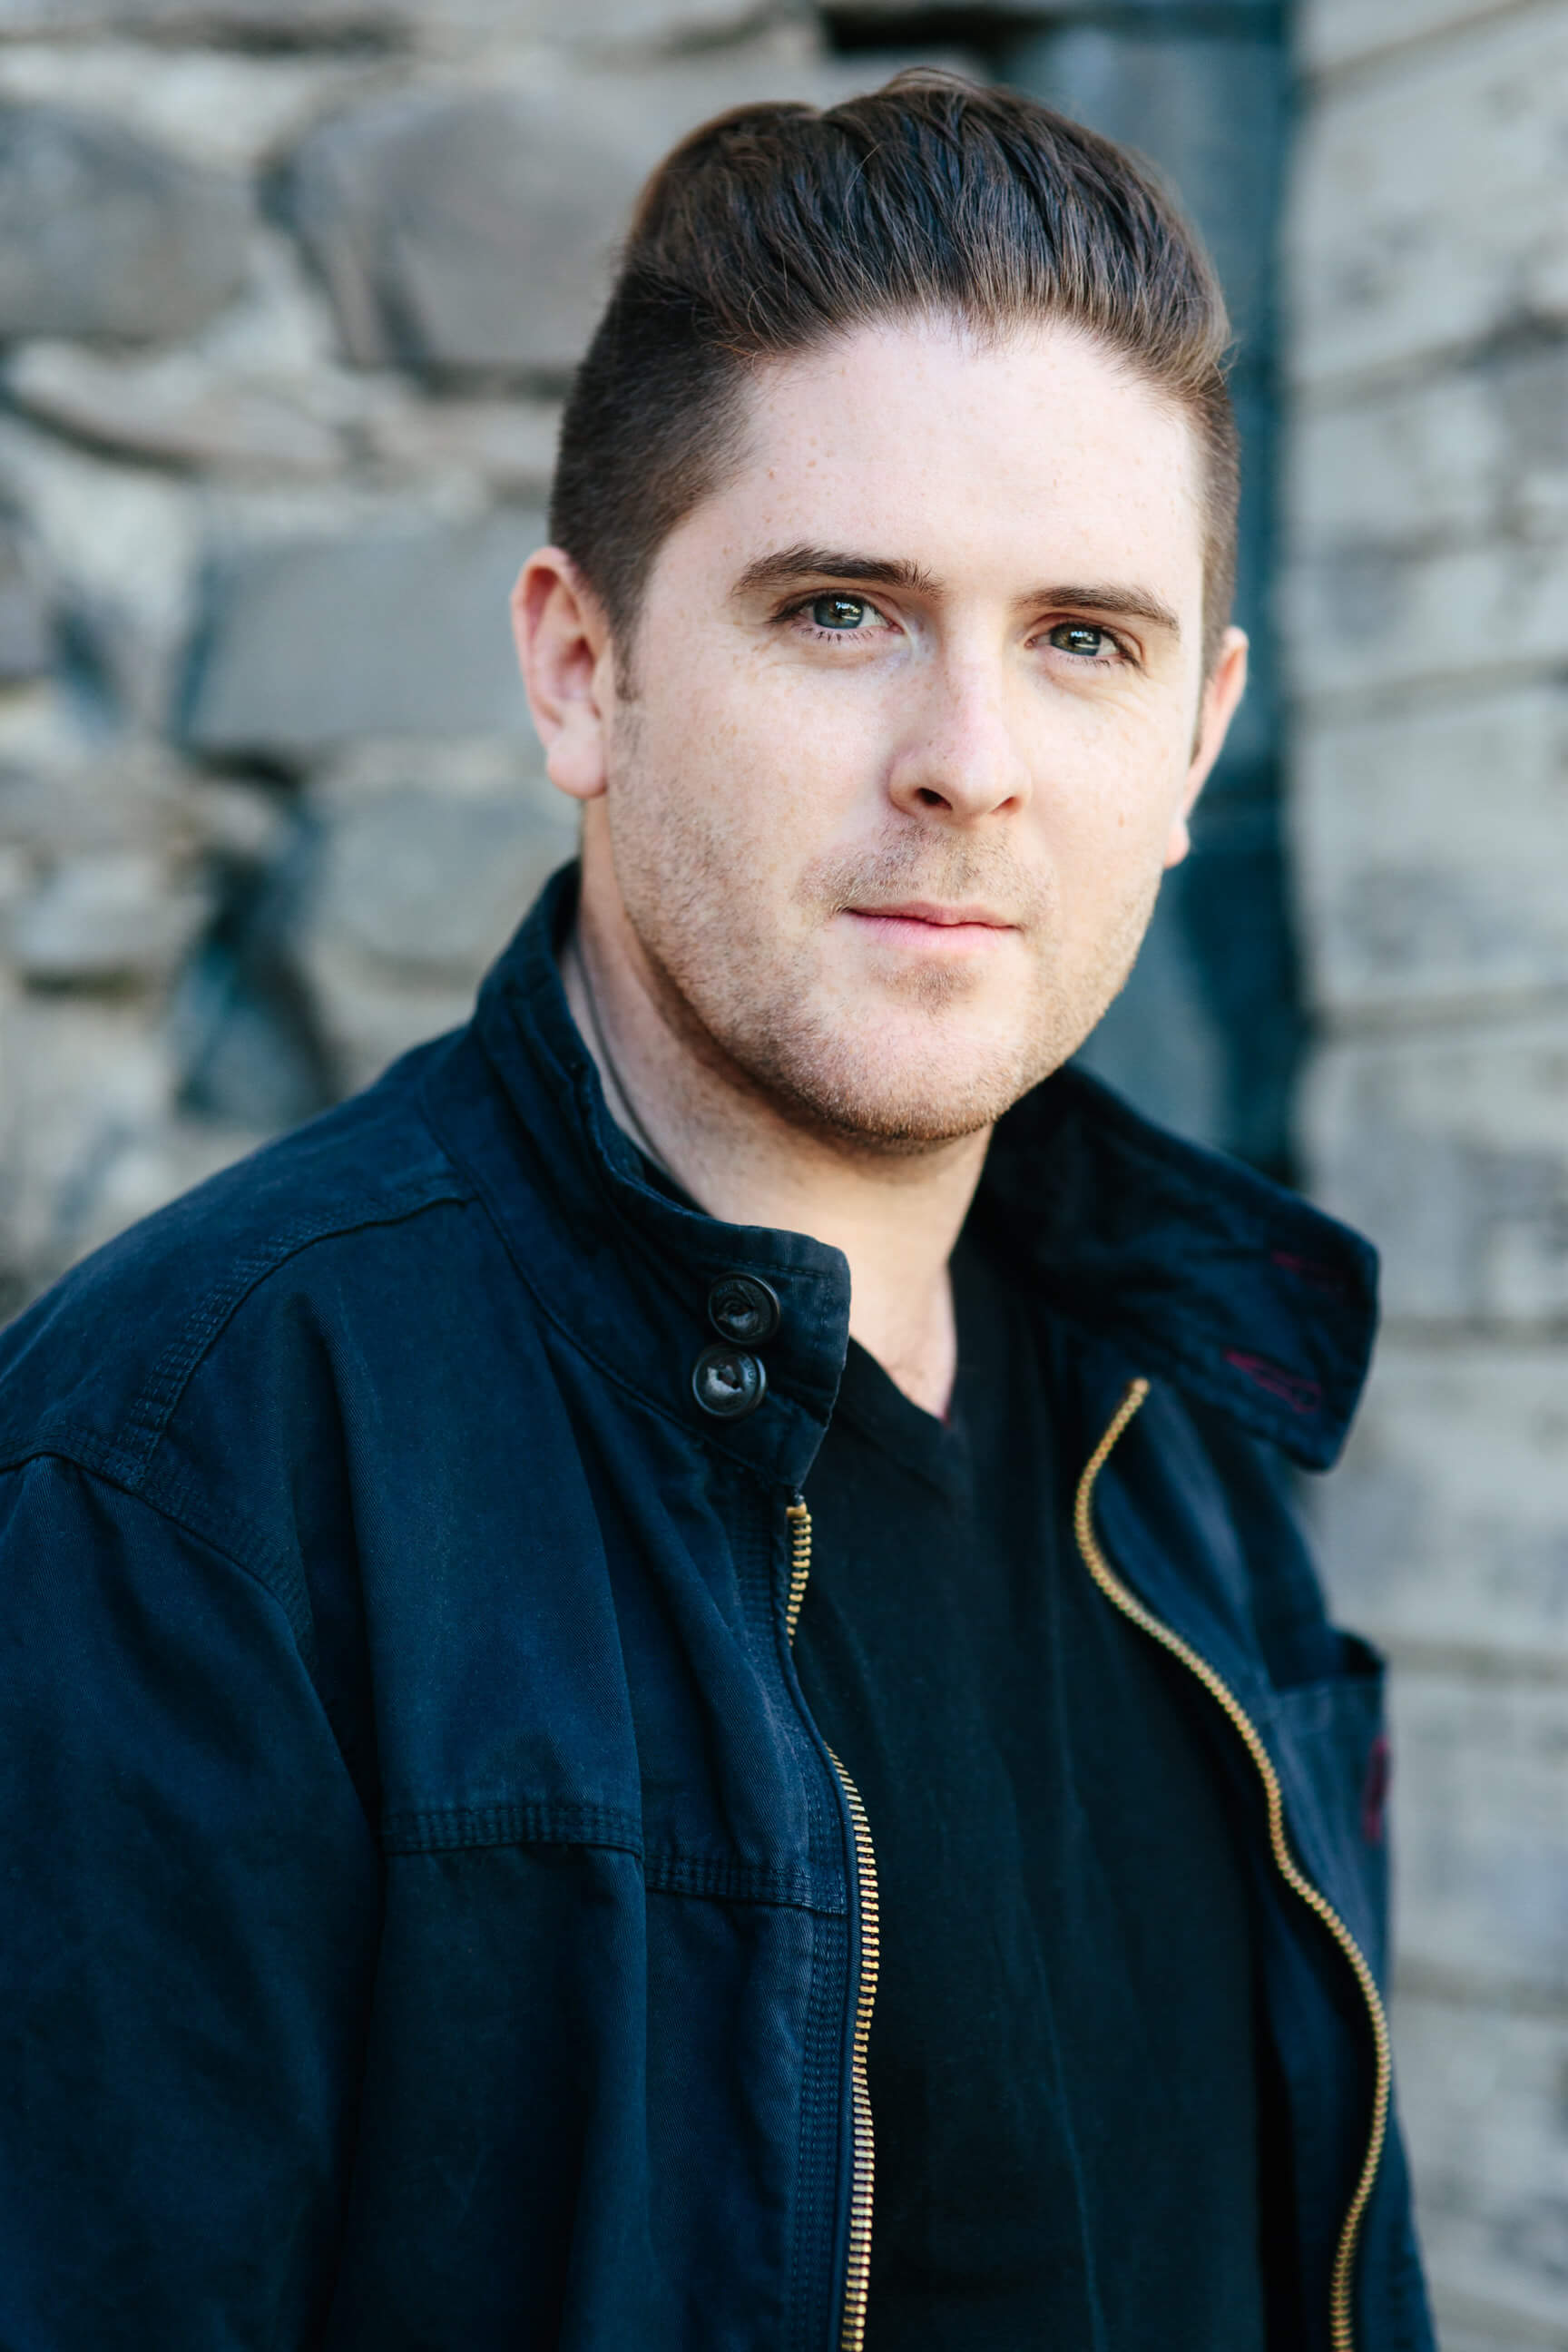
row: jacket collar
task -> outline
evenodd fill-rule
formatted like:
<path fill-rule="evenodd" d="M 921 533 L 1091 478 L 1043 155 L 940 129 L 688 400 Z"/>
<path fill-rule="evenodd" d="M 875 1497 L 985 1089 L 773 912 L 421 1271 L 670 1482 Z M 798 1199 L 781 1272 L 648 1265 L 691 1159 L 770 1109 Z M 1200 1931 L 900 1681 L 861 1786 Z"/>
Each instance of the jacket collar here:
<path fill-rule="evenodd" d="M 777 1485 L 802 1485 L 831 1414 L 847 1342 L 850 1276 L 842 1253 L 802 1234 L 723 1223 L 668 1195 L 607 1111 L 596 1071 L 567 1008 L 557 953 L 575 901 L 576 868 L 558 872 L 484 984 L 474 1019 L 428 1079 L 431 1116 L 485 1194 L 541 1307 L 575 1347 L 647 1405 Z M 1025 1098 L 999 1123 L 972 1216 L 975 1225 L 1059 1320 L 1124 1356 L 1128 1370 L 1170 1380 L 1310 1468 L 1327 1467 L 1339 1454 L 1364 1380 L 1375 1323 L 1376 1255 L 1362 1238 L 1233 1160 L 1175 1138 L 1142 1118 L 1104 1086 L 1069 1065 Z M 767 1397 L 748 1417 L 721 1422 L 701 1410 L 690 1384 L 696 1359 L 716 1339 L 708 1311 L 712 1285 L 734 1273 L 763 1280 L 780 1300 L 780 1328 L 763 1348 Z"/>

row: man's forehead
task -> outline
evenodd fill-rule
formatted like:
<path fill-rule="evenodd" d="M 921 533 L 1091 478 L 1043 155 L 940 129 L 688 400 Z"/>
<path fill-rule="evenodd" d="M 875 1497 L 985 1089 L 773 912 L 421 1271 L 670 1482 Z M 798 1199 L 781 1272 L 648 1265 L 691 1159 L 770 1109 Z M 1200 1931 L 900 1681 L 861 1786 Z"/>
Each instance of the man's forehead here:
<path fill-rule="evenodd" d="M 1072 330 L 1048 325 L 1001 338 L 977 339 L 944 322 L 896 322 L 858 329 L 813 352 L 771 362 L 753 376 L 737 463 L 714 498 L 737 575 L 771 551 L 799 545 L 873 550 L 939 580 L 955 567 L 1016 562 L 1026 574 L 1049 552 L 1048 572 L 1121 570 L 1131 558 L 1162 562 L 1168 595 L 1201 577 L 1202 506 L 1197 438 L 1184 415 L 1102 346 Z"/>

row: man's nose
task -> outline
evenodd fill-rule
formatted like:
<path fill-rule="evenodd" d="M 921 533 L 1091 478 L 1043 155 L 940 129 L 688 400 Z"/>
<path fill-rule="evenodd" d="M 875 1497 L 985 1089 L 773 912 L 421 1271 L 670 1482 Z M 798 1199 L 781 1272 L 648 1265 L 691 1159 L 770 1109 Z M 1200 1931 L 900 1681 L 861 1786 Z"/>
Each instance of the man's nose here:
<path fill-rule="evenodd" d="M 1008 682 L 998 668 L 977 662 L 938 667 L 903 709 L 889 770 L 889 790 L 893 804 L 905 814 L 936 815 L 963 824 L 1022 809 L 1030 795 L 1030 773 L 1019 745 Z"/>

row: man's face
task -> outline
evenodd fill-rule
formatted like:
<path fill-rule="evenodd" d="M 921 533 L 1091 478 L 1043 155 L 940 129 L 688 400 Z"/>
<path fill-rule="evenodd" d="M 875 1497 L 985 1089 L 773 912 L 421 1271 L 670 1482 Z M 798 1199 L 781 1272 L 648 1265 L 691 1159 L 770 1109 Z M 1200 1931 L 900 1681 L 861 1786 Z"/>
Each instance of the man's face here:
<path fill-rule="evenodd" d="M 584 840 L 589 904 L 610 905 L 667 1016 L 708 1060 L 815 1131 L 879 1150 L 915 1148 L 981 1129 L 1077 1048 L 1122 985 L 1151 914 L 1163 869 L 1185 853 L 1185 816 L 1240 688 L 1245 650 L 1236 639 L 1205 696 L 1200 458 L 1190 424 L 1098 346 L 1054 328 L 987 347 L 942 326 L 902 324 L 862 331 L 759 375 L 741 469 L 671 532 L 652 566 L 635 636 L 635 694 L 616 693 L 613 658 L 598 667 L 604 792 L 590 801 Z"/>

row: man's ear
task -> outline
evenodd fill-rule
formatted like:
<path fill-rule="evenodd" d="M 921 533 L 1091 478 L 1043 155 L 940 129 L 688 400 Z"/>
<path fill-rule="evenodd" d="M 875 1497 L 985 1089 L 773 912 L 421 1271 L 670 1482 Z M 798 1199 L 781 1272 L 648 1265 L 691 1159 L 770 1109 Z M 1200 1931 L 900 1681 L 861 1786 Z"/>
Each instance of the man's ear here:
<path fill-rule="evenodd" d="M 570 557 L 559 548 L 546 547 L 532 554 L 513 589 L 510 609 L 517 650 L 534 724 L 546 751 L 546 771 L 557 789 L 584 803 L 604 794 L 607 775 L 607 722 L 613 689 L 608 626 L 599 604 Z"/>
<path fill-rule="evenodd" d="M 1189 821 L 1201 791 L 1224 746 L 1229 727 L 1246 689 L 1249 643 L 1244 631 L 1232 626 L 1226 631 L 1217 657 L 1204 688 L 1193 756 L 1184 782 L 1182 803 L 1168 836 L 1164 862 L 1167 869 L 1184 860 L 1191 847 Z"/>

